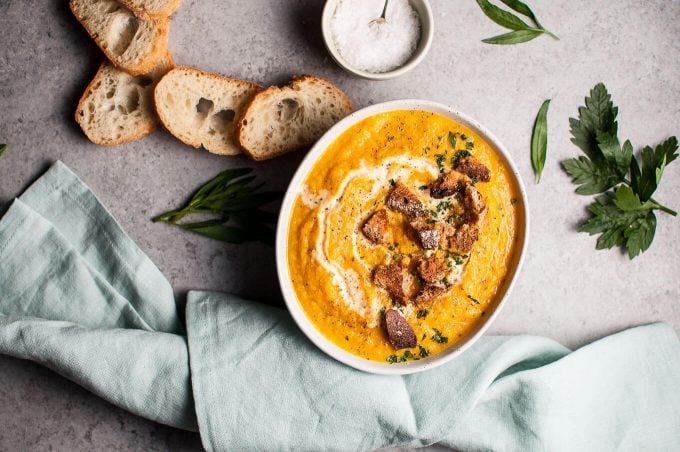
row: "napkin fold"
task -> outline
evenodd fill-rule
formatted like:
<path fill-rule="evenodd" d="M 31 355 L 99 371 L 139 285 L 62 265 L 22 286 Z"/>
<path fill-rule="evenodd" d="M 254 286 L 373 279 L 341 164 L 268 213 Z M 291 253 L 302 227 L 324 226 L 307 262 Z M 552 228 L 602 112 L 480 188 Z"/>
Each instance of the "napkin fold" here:
<path fill-rule="evenodd" d="M 419 446 L 438 443 L 461 450 L 533 451 L 590 450 L 676 450 L 680 449 L 680 342 L 672 328 L 664 324 L 641 326 L 605 338 L 572 352 L 550 339 L 528 336 L 484 337 L 454 361 L 427 372 L 403 377 L 370 375 L 351 369 L 327 357 L 302 335 L 286 312 L 225 294 L 195 291 L 189 293 L 186 312 L 186 332 L 182 327 L 169 283 L 83 183 L 59 161 L 10 206 L 0 221 L 0 353 L 40 362 L 122 408 L 155 421 L 180 428 L 198 431 L 207 450 L 366 450 L 391 446 Z"/>

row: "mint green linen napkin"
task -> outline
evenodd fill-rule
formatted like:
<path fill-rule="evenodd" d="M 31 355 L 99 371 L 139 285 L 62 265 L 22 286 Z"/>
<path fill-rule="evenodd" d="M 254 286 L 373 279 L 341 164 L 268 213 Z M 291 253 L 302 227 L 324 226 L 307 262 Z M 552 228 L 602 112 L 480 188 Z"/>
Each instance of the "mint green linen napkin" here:
<path fill-rule="evenodd" d="M 484 337 L 452 363 L 424 373 L 403 377 L 374 376 L 353 370 L 325 356 L 300 333 L 286 312 L 224 294 L 189 292 L 184 334 L 177 313 L 169 283 L 69 168 L 58 162 L 11 205 L 0 221 L 0 352 L 46 365 L 111 402 L 146 418 L 181 428 L 199 431 L 207 450 L 366 450 L 389 446 L 417 446 L 438 443 L 462 450 L 532 451 L 545 450 L 680 450 L 680 342 L 670 326 L 662 324 L 645 326 L 618 333 L 572 352 L 548 339 L 528 336 Z"/>

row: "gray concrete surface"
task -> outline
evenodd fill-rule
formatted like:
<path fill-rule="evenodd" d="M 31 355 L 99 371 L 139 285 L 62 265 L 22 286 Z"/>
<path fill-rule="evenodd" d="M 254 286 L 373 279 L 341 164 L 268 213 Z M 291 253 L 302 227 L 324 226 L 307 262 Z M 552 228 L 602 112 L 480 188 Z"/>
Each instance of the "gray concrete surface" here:
<path fill-rule="evenodd" d="M 541 22 L 562 38 L 558 43 L 546 37 L 519 46 L 493 47 L 479 42 L 502 31 L 484 17 L 473 1 L 433 0 L 435 36 L 431 53 L 418 69 L 394 81 L 372 82 L 350 77 L 329 61 L 318 32 L 322 0 L 186 0 L 172 21 L 170 45 L 178 63 L 270 84 L 285 82 L 292 74 L 315 73 L 339 83 L 358 108 L 389 99 L 413 97 L 449 103 L 480 121 L 496 134 L 511 151 L 527 183 L 532 213 L 531 244 L 523 273 L 509 302 L 490 334 L 543 334 L 575 347 L 629 326 L 664 320 L 680 330 L 680 285 L 678 281 L 680 220 L 661 214 L 652 250 L 630 263 L 619 251 L 595 252 L 595 240 L 574 230 L 584 217 L 588 199 L 574 195 L 573 188 L 558 162 L 578 153 L 569 141 L 568 122 L 593 84 L 604 80 L 620 108 L 620 136 L 630 138 L 638 149 L 680 132 L 680 1 L 531 1 Z M 138 142 L 114 148 L 97 147 L 86 140 L 72 118 L 76 102 L 103 57 L 71 15 L 66 0 L 0 0 L 0 142 L 9 142 L 9 150 L 0 160 L 0 200 L 9 200 L 60 158 L 89 184 L 117 219 L 172 282 L 181 306 L 188 289 L 215 289 L 278 304 L 279 300 L 272 250 L 256 243 L 232 247 L 150 223 L 151 216 L 179 203 L 188 192 L 223 168 L 250 165 L 275 188 L 284 188 L 303 155 L 299 153 L 256 165 L 244 158 L 222 158 L 188 148 L 162 131 Z M 0 450 L 200 450 L 199 437 L 152 423 L 113 407 L 48 370 L 27 362 L 0 356 Z M 553 98 L 549 116 L 549 157 L 541 185 L 533 184 L 529 155 L 530 131 L 539 106 L 545 98 Z M 669 167 L 657 199 L 680 209 L 680 162 Z"/>

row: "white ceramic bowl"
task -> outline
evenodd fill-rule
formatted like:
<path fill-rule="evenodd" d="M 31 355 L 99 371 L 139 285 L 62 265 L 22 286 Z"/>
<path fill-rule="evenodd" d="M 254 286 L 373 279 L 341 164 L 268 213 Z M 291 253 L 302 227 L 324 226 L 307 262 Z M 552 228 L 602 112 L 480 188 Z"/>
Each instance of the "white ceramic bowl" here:
<path fill-rule="evenodd" d="M 336 62 L 340 66 L 347 71 L 364 78 L 372 80 L 386 80 L 402 75 L 416 67 L 425 57 L 429 50 L 433 39 L 434 21 L 432 12 L 428 0 L 409 0 L 411 5 L 418 14 L 420 19 L 421 27 L 421 35 L 419 43 L 414 53 L 408 61 L 403 65 L 391 71 L 380 73 L 375 73 L 361 70 L 352 66 L 340 54 L 335 45 L 331 30 L 330 23 L 332 17 L 340 0 L 327 0 L 323 10 L 321 23 L 324 42 L 331 56 Z"/>
<path fill-rule="evenodd" d="M 529 208 L 525 188 L 519 173 L 508 152 L 501 142 L 476 121 L 450 107 L 435 102 L 420 100 L 398 100 L 374 105 L 358 111 L 343 119 L 322 136 L 305 157 L 293 178 L 285 194 L 278 222 L 276 241 L 276 261 L 279 280 L 285 301 L 294 320 L 300 328 L 313 343 L 330 356 L 347 365 L 366 372 L 391 375 L 415 373 L 436 367 L 452 360 L 475 342 L 486 330 L 498 315 L 509 295 L 521 268 L 527 248 L 529 225 Z M 517 235 L 517 248 L 507 277 L 497 293 L 496 303 L 491 312 L 471 335 L 462 338 L 445 351 L 425 359 L 397 364 L 384 363 L 363 359 L 340 348 L 320 333 L 305 313 L 297 298 L 290 276 L 288 261 L 288 240 L 290 219 L 294 203 L 310 171 L 327 148 L 345 131 L 358 122 L 373 115 L 394 110 L 421 110 L 436 113 L 454 120 L 472 129 L 496 150 L 513 175 L 521 196 L 520 215 L 524 216 Z"/>

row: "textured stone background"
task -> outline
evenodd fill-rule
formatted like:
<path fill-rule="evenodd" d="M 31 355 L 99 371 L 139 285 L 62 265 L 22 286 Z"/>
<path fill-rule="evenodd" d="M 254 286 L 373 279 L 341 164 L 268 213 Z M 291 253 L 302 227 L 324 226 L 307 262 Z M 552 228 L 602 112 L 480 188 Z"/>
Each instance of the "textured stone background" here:
<path fill-rule="evenodd" d="M 531 1 L 540 20 L 563 39 L 558 42 L 543 37 L 522 46 L 496 47 L 481 44 L 480 39 L 501 33 L 501 29 L 484 17 L 473 1 L 432 0 L 436 23 L 433 47 L 425 62 L 411 73 L 391 82 L 370 82 L 346 75 L 328 59 L 321 40 L 319 22 L 322 0 L 186 0 L 173 19 L 170 44 L 177 62 L 266 84 L 283 83 L 293 74 L 314 73 L 338 82 L 358 107 L 396 98 L 427 98 L 452 105 L 486 125 L 511 151 L 527 183 L 532 212 L 531 243 L 524 270 L 506 308 L 490 332 L 494 334 L 528 333 L 549 336 L 574 347 L 629 326 L 661 320 L 680 328 L 680 285 L 678 281 L 680 220 L 661 214 L 654 245 L 649 252 L 632 262 L 616 251 L 596 252 L 594 239 L 575 232 L 588 200 L 573 194 L 573 187 L 557 165 L 578 151 L 569 141 L 568 122 L 593 84 L 604 80 L 620 108 L 620 136 L 630 138 L 638 149 L 680 132 L 680 1 Z M 11 199 L 59 158 L 88 183 L 123 226 L 172 282 L 181 305 L 188 289 L 215 289 L 273 303 L 280 302 L 272 250 L 258 244 L 232 246 L 202 239 L 148 221 L 151 216 L 179 203 L 187 193 L 225 167 L 254 165 L 245 158 L 221 158 L 190 149 L 162 131 L 133 144 L 108 149 L 89 144 L 72 118 L 77 100 L 103 57 L 69 12 L 66 0 L 0 0 L 0 141 L 11 145 L 0 163 L 0 200 Z M 0 356 L 0 450 L 200 450 L 199 437 L 152 423 L 113 407 L 48 370 L 27 362 Z M 539 106 L 546 97 L 554 99 L 550 108 L 549 158 L 541 185 L 533 185 L 529 156 L 530 131 Z M 253 166 L 273 187 L 283 189 L 303 155 L 299 153 Z M 656 199 L 680 209 L 680 162 L 670 167 Z"/>

